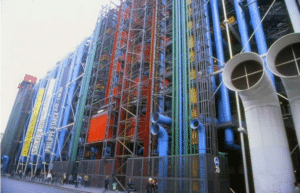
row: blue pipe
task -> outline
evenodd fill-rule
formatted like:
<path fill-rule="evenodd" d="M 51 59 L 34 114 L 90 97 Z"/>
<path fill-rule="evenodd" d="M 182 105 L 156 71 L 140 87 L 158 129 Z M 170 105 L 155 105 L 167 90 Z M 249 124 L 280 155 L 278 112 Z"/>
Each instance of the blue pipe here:
<path fill-rule="evenodd" d="M 54 78 L 56 79 L 55 85 L 53 90 L 53 94 L 52 95 L 56 93 L 57 93 L 58 90 L 58 86 L 60 82 L 60 76 L 62 72 L 62 64 L 60 64 L 60 65 L 56 67 L 53 71 Z M 52 110 L 53 112 L 53 104 L 55 100 L 55 97 L 52 96 L 52 98 L 50 102 L 50 107 L 48 111 L 48 115 L 49 115 L 47 118 L 45 123 L 46 123 L 44 128 L 44 132 L 47 132 L 48 131 L 51 120 L 52 114 L 53 114 Z"/>
<path fill-rule="evenodd" d="M 218 9 L 218 5 L 217 0 L 212 0 L 210 1 L 212 12 L 212 16 L 213 21 L 214 33 L 216 48 L 217 57 L 219 61 L 218 64 L 221 68 L 224 64 L 224 52 L 222 44 L 222 36 L 220 26 L 219 14 Z M 230 104 L 229 100 L 229 96 L 227 88 L 222 84 L 220 89 L 221 93 L 221 100 L 218 101 L 219 107 L 218 111 L 219 115 L 219 121 L 222 123 L 226 122 L 230 122 L 232 118 L 231 117 Z M 220 78 L 220 82 L 222 82 L 222 74 L 218 77 Z"/>
<path fill-rule="evenodd" d="M 197 129 L 198 131 L 198 137 L 199 141 L 198 145 L 199 153 L 201 154 L 206 153 L 206 136 L 205 129 L 202 123 L 197 119 L 193 119 L 190 123 L 191 128 L 193 129 Z"/>
<path fill-rule="evenodd" d="M 2 163 L 3 164 L 2 169 L 2 173 L 6 173 L 6 171 L 7 171 L 10 160 L 10 159 L 7 155 L 3 155 L 1 159 L 3 160 Z"/>
<path fill-rule="evenodd" d="M 61 87 L 63 87 L 61 100 L 60 102 L 61 104 L 59 109 L 59 113 L 58 120 L 56 126 L 59 128 L 63 119 L 64 115 L 63 116 L 64 110 L 65 105 L 66 107 L 66 100 L 68 88 L 67 88 L 66 84 L 70 82 L 72 76 L 72 72 L 73 72 L 76 55 L 77 54 L 73 53 L 71 61 L 71 65 L 70 62 L 70 56 L 68 56 L 66 60 L 67 66 L 70 64 L 70 67 L 66 68 L 64 75 L 68 74 L 67 75 L 67 77 L 63 79 L 61 83 Z M 59 136 L 58 146 L 56 142 L 57 138 L 55 138 L 54 143 L 52 148 L 52 152 L 56 152 L 60 150 L 63 144 L 66 130 L 65 128 L 60 131 L 57 131 L 57 135 Z M 54 155 L 53 155 L 51 155 L 51 160 L 52 160 L 58 157 Z"/>
<path fill-rule="evenodd" d="M 69 145 L 68 156 L 70 159 L 72 152 L 72 148 L 73 140 L 72 136 L 75 128 L 74 125 L 71 131 L 70 137 L 71 139 Z M 87 47 L 87 52 L 85 49 L 85 52 L 90 53 L 93 48 L 92 49 L 93 45 L 92 46 L 93 42 L 92 37 L 90 40 L 90 44 L 88 48 Z M 81 85 L 79 91 L 79 96 L 81 96 L 81 92 L 82 92 L 83 85 Z M 79 103 L 78 101 L 76 108 L 77 109 L 79 109 Z M 100 26 L 95 27 L 97 28 L 101 28 L 101 22 L 100 23 L 99 22 Z M 76 110 L 74 118 L 75 117 L 76 117 L 77 112 Z M 86 62 L 88 62 L 88 58 L 87 57 Z M 77 85 L 74 85 L 74 90 L 76 86 Z M 73 121 L 76 122 L 76 120 Z M 123 53 L 118 53 L 121 54 Z M 76 77 L 75 74 L 74 76 Z M 71 102 L 70 105 L 72 104 Z"/>
<path fill-rule="evenodd" d="M 151 117 L 151 122 L 155 124 L 158 123 L 158 124 L 169 125 L 169 127 L 172 123 L 172 119 L 169 117 L 163 115 L 156 112 L 154 112 Z"/>
<path fill-rule="evenodd" d="M 206 34 L 207 40 L 209 47 L 208 51 L 210 67 L 209 65 L 207 70 L 209 74 L 214 72 L 213 63 L 214 65 L 213 60 L 212 55 L 213 57 L 212 43 L 211 38 L 210 25 L 209 14 L 208 3 L 207 1 L 209 0 L 205 0 L 204 5 L 204 12 L 206 16 L 205 19 L 205 26 L 207 27 L 207 31 Z M 216 89 L 217 88 L 216 85 L 215 77 L 213 76 L 211 76 L 212 89 L 213 91 L 213 93 Z"/>
<path fill-rule="evenodd" d="M 201 122 L 197 119 L 195 119 L 190 122 L 190 127 L 193 129 L 197 129 L 198 131 L 198 140 L 199 140 L 198 144 L 199 154 L 202 154 L 200 155 L 199 155 L 200 175 L 200 179 L 204 179 L 200 182 L 201 184 L 201 191 L 199 192 L 207 192 L 207 186 L 205 182 L 206 176 L 207 167 L 206 166 L 206 135 L 205 128 Z"/>
<path fill-rule="evenodd" d="M 65 128 L 60 131 L 58 131 L 57 135 L 59 135 L 59 139 L 58 144 L 57 146 L 56 143 L 54 143 L 52 148 L 54 153 L 55 152 L 56 152 L 55 156 L 53 155 L 51 155 L 55 157 L 51 157 L 51 161 L 53 159 L 58 159 L 59 155 L 59 154 L 61 151 L 61 147 L 63 146 L 64 138 L 66 131 L 66 129 Z M 60 108 L 59 113 L 59 119 L 57 125 L 57 127 L 60 127 L 62 122 L 62 121 L 65 117 L 64 112 L 65 114 L 65 109 L 67 101 L 66 102 L 67 98 L 68 88 L 69 87 L 61 85 L 64 87 L 63 90 L 61 106 L 63 108 Z M 65 83 L 65 85 L 71 81 L 72 81 L 72 74 L 74 69 L 74 65 L 76 60 L 76 55 L 77 54 L 73 53 L 70 66 L 67 72 L 64 72 L 68 74 Z M 70 57 L 68 57 L 67 62 L 69 64 Z M 69 119 L 69 116 L 68 117 Z M 56 139 L 55 140 L 56 142 Z"/>
<path fill-rule="evenodd" d="M 61 123 L 60 127 L 67 125 L 70 116 L 72 103 L 72 100 L 78 81 L 75 81 L 79 74 L 80 71 L 82 58 L 84 54 L 84 52 L 86 48 L 86 40 L 78 49 L 76 56 L 76 60 L 71 61 L 74 62 L 75 62 L 74 67 L 74 71 L 71 78 L 71 81 L 68 82 L 70 82 L 74 81 L 70 86 L 69 84 L 69 91 L 67 96 L 68 96 L 65 104 L 64 103 L 65 108 L 65 112 L 64 113 L 61 117 L 63 117 L 62 124 Z M 63 145 L 65 138 L 64 140 L 67 130 L 67 128 L 63 128 L 61 131 L 59 141 L 59 145 L 56 151 L 56 158 L 58 159 L 62 149 Z"/>
<path fill-rule="evenodd" d="M 71 134 L 71 139 L 69 144 L 68 157 L 71 158 L 73 145 L 74 141 L 76 142 L 77 138 L 76 140 L 75 137 L 73 137 L 74 132 L 78 131 L 76 127 L 75 129 L 75 125 L 74 125 L 71 131 L 70 136 Z M 95 48 L 93 47 L 98 45 L 92 45 L 95 43 L 93 38 L 91 38 L 91 42 L 89 47 L 88 50 L 88 54 L 86 63 L 88 63 L 89 57 L 90 56 L 94 57 L 93 54 L 89 55 L 92 51 Z M 76 106 L 75 119 L 78 113 L 80 114 L 82 112 L 77 111 L 81 105 L 79 101 Z M 81 84 L 79 94 L 80 97 L 82 94 L 82 92 L 86 92 L 84 90 L 85 85 L 83 84 Z M 99 24 L 98 22 L 96 28 L 101 30 L 102 24 L 101 20 L 103 19 L 101 17 Z M 77 154 L 77 150 L 76 152 L 72 152 L 76 154 Z M 94 32 L 97 33 L 98 33 L 97 30 Z M 122 54 L 122 52 L 119 52 L 119 54 Z M 76 119 L 75 121 L 74 119 L 74 123 L 76 123 Z M 94 60 L 94 59 L 95 58 L 91 59 Z M 96 37 L 95 35 L 94 38 Z M 94 62 L 93 60 L 92 63 Z M 81 121 L 83 120 L 78 120 Z"/>
<path fill-rule="evenodd" d="M 257 1 L 255 0 L 247 0 L 249 10 L 253 29 L 254 31 L 257 27 L 257 29 L 255 33 L 255 37 L 259 54 L 262 55 L 267 53 L 268 51 L 268 47 L 267 47 L 265 35 L 263 29 L 262 24 L 260 24 L 261 20 L 260 13 L 258 7 Z M 263 58 L 265 66 L 265 68 L 268 74 L 272 81 L 274 88 L 275 86 L 275 80 L 274 76 L 269 70 L 266 64 L 266 62 L 265 58 Z"/>
<path fill-rule="evenodd" d="M 62 107 L 63 103 L 63 99 L 65 95 L 66 91 L 66 86 L 68 79 L 70 79 L 71 76 L 70 71 L 70 55 L 69 55 L 64 59 L 63 66 L 63 72 L 60 80 L 59 90 L 61 90 L 61 94 L 60 98 L 57 93 L 55 100 L 55 105 L 58 105 L 56 114 L 57 113 L 58 113 L 56 119 L 57 119 L 55 124 L 55 121 L 52 121 L 50 127 L 53 127 L 53 124 L 56 129 L 58 126 L 58 124 L 62 118 L 62 113 L 63 109 Z M 56 134 L 59 135 L 59 131 L 56 131 L 55 129 L 53 139 L 52 146 L 50 151 L 53 152 L 55 152 L 56 144 L 57 144 L 56 140 L 57 140 Z M 51 157 L 49 158 L 51 158 L 50 160 L 53 158 Z M 53 117 L 51 118 L 53 119 Z M 49 143 L 50 145 L 50 142 Z M 47 147 L 47 144 L 46 145 Z"/>
<path fill-rule="evenodd" d="M 255 36 L 256 39 L 259 55 L 267 53 L 268 49 L 267 47 L 266 40 L 262 25 L 260 24 L 261 20 L 260 13 L 258 7 L 257 1 L 255 0 L 247 0 L 249 10 L 253 29 L 254 30 L 258 27 L 257 31 L 256 29 Z M 260 25 L 259 28 L 258 25 L 259 25 Z"/>
<path fill-rule="evenodd" d="M 51 73 L 50 71 L 49 80 L 53 79 L 57 76 L 57 72 L 58 68 L 57 67 L 53 70 L 52 71 Z M 47 123 L 50 116 L 47 116 L 45 122 L 44 129 L 43 127 L 43 132 L 45 132 L 47 127 Z M 38 155 L 41 155 L 42 148 L 43 144 L 44 143 L 40 142 L 39 147 Z M 53 99 L 51 99 L 49 106 L 50 106 L 48 110 L 47 115 L 50 115 L 51 108 Z M 32 155 L 31 160 L 33 161 L 31 162 L 39 161 L 38 159 L 37 161 L 37 155 Z M 42 142 L 44 137 L 45 138 L 43 135 L 41 140 Z M 49 84 L 47 86 L 47 90 L 49 85 Z M 53 94 L 52 92 L 51 95 Z M 51 82 L 47 82 L 49 83 Z M 54 89 L 53 90 L 54 92 Z"/>
<path fill-rule="evenodd" d="M 54 90 L 54 92 L 52 93 L 56 94 L 51 101 L 50 106 L 51 107 L 48 120 L 47 119 L 47 124 L 44 132 L 48 132 L 50 128 L 54 112 L 54 108 L 57 98 L 57 94 L 59 90 L 62 78 L 63 72 L 64 72 L 65 62 L 64 62 L 58 66 L 58 70 L 56 78 L 56 82 Z M 42 161 L 45 161 L 45 153 L 46 145 L 48 137 L 48 135 L 47 135 L 45 136 L 44 136 L 42 152 Z"/>
<path fill-rule="evenodd" d="M 198 118 L 199 116 L 199 120 L 202 124 L 204 121 L 204 119 L 206 123 L 210 123 L 211 121 L 211 117 L 209 117 L 205 119 L 203 115 L 199 115 Z M 218 119 L 214 118 L 214 124 L 219 124 L 219 123 Z"/>
<path fill-rule="evenodd" d="M 245 14 L 243 10 L 240 6 L 240 0 L 234 0 L 234 5 L 237 18 L 238 23 L 239 31 L 241 37 L 242 45 L 244 48 L 244 52 L 250 52 L 251 50 L 250 43 L 248 42 L 249 38 L 248 33 L 248 29 L 245 17 Z"/>
<path fill-rule="evenodd" d="M 52 95 L 52 98 L 50 102 L 49 109 L 47 114 L 48 116 L 45 122 L 44 130 L 43 132 L 45 133 L 49 131 L 50 126 L 52 118 L 54 108 L 55 98 L 54 94 L 58 92 L 58 86 L 60 82 L 60 77 L 63 70 L 62 65 L 61 63 L 60 65 L 55 68 L 54 72 L 56 81 L 55 84 Z M 39 155 L 41 155 L 40 159 L 43 161 L 45 160 L 45 148 L 47 139 L 47 135 L 44 135 L 43 137 L 42 142 L 40 145 Z"/>
<path fill-rule="evenodd" d="M 233 129 L 231 128 L 225 128 L 225 144 L 228 149 L 240 151 L 241 149 L 239 145 L 235 144 L 234 135 Z"/>
<path fill-rule="evenodd" d="M 214 36 L 215 40 L 217 57 L 218 61 L 218 65 L 219 65 L 221 69 L 225 62 L 224 56 L 224 52 L 222 42 L 222 36 L 220 26 L 219 14 L 218 5 L 218 1 L 216 0 L 211 0 L 210 3 L 212 11 L 212 16 L 214 32 Z M 232 122 L 230 103 L 228 89 L 222 84 L 220 88 L 220 97 L 218 100 L 218 113 L 219 117 L 218 118 L 220 123 Z M 226 128 L 225 131 L 225 143 L 228 148 L 232 148 L 235 149 L 237 145 L 234 145 L 234 134 L 232 128 Z M 220 83 L 222 82 L 222 74 L 219 75 Z"/>
<path fill-rule="evenodd" d="M 168 142 L 169 140 L 167 131 L 161 126 L 158 124 L 153 124 L 151 128 L 151 133 L 154 135 L 158 135 L 158 150 L 159 156 L 167 156 L 168 154 Z"/>
<path fill-rule="evenodd" d="M 154 135 L 158 135 L 158 153 L 160 158 L 159 159 L 159 175 L 158 173 L 159 178 L 162 178 L 161 182 L 159 184 L 158 188 L 158 192 L 163 192 L 163 191 L 167 186 L 167 182 L 165 178 L 167 177 L 168 171 L 168 157 L 167 159 L 169 148 L 168 150 L 169 141 L 169 137 L 167 131 L 161 126 L 157 124 L 153 124 L 151 128 L 151 133 Z"/>

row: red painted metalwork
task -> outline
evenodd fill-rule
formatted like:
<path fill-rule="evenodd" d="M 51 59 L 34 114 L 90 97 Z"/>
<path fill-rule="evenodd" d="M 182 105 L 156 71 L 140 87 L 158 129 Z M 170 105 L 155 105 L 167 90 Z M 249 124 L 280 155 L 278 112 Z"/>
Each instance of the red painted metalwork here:
<path fill-rule="evenodd" d="M 107 113 L 101 113 L 103 114 L 98 114 L 92 117 L 89 129 L 89 134 L 87 140 L 88 143 L 95 142 L 99 141 L 104 140 L 105 136 L 105 131 L 107 119 Z"/>
<path fill-rule="evenodd" d="M 152 81 L 153 75 L 152 70 L 154 63 L 153 56 L 155 48 L 155 44 L 154 40 L 155 36 L 156 20 L 155 16 L 156 14 L 156 10 L 155 8 L 153 9 L 152 26 L 151 38 L 150 55 L 149 74 L 148 84 L 147 97 L 147 104 L 146 108 L 145 125 L 141 125 L 144 127 L 143 132 L 140 133 L 142 139 L 143 136 L 144 146 L 143 156 L 148 156 L 149 152 L 148 153 L 149 147 L 149 134 L 150 116 L 151 102 L 150 102 L 152 99 L 151 93 L 152 89 Z"/>
<path fill-rule="evenodd" d="M 105 104 L 109 103 L 108 102 L 108 98 L 111 85 L 111 81 L 113 69 L 114 60 L 116 52 L 116 50 L 118 39 L 118 35 L 121 18 L 122 6 L 121 4 L 118 14 L 118 16 L 116 29 L 114 37 L 114 41 L 112 51 L 110 66 L 109 70 L 108 81 L 106 89 L 106 93 Z"/>
<path fill-rule="evenodd" d="M 34 83 L 32 84 L 36 84 L 37 78 L 30 75 L 28 75 L 26 74 L 24 78 L 24 81 Z"/>

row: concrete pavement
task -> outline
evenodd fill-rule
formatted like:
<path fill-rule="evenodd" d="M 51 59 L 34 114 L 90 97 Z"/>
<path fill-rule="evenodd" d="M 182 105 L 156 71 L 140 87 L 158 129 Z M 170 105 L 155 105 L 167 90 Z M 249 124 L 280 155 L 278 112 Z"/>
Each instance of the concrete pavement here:
<path fill-rule="evenodd" d="M 61 185 L 56 185 L 45 183 L 43 183 L 16 178 L 12 178 L 4 177 L 2 175 L 1 182 L 1 192 L 6 193 L 16 193 L 20 192 L 29 193 L 48 193 L 57 192 L 62 193 L 77 192 L 96 193 L 100 193 L 105 192 L 104 188 L 92 187 L 87 187 L 81 186 L 80 188 L 76 188 L 75 186 L 71 184 Z M 125 191 L 106 191 L 106 193 L 112 193 L 123 192 Z"/>

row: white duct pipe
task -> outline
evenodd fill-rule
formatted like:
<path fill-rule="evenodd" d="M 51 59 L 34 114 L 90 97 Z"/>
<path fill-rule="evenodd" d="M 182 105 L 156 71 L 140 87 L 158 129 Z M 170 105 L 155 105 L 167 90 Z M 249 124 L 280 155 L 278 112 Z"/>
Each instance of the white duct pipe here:
<path fill-rule="evenodd" d="M 276 41 L 271 47 L 268 52 L 267 57 L 267 63 L 268 67 L 272 73 L 280 77 L 285 88 L 289 101 L 292 114 L 297 137 L 298 141 L 298 144 L 300 144 L 300 33 L 293 33 L 295 34 L 290 34 L 283 37 Z M 290 61 L 287 63 L 285 62 Z"/>
<path fill-rule="evenodd" d="M 291 21 L 294 31 L 295 32 L 300 32 L 300 12 L 297 6 L 296 0 L 285 0 L 286 7 L 288 11 Z"/>
<path fill-rule="evenodd" d="M 265 71 L 262 58 L 258 55 L 254 53 L 245 53 L 234 56 L 225 66 L 223 76 L 224 83 L 230 90 L 237 91 L 239 94 L 243 103 L 245 111 L 250 148 L 252 166 L 254 182 L 255 192 L 259 193 L 280 192 L 293 192 L 293 185 L 294 179 L 293 168 L 282 116 L 278 98 L 270 78 Z"/>

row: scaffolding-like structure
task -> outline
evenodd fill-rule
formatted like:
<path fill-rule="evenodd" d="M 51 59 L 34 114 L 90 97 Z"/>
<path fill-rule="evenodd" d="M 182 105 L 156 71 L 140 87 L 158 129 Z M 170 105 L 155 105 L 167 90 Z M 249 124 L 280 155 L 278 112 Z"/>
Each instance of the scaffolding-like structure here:
<path fill-rule="evenodd" d="M 252 18 L 247 6 L 254 5 L 241 1 L 237 6 L 235 1 L 224 1 L 223 17 L 217 0 L 111 0 L 100 12 L 93 35 L 82 42 L 73 53 L 69 54 L 61 61 L 34 87 L 27 82 L 22 82 L 20 90 L 27 86 L 32 100 L 26 107 L 25 116 L 17 112 L 23 104 L 16 104 L 9 122 L 8 129 L 17 126 L 11 120 L 17 119 L 24 129 L 16 134 L 17 139 L 22 137 L 18 150 L 16 171 L 33 176 L 53 170 L 58 177 L 65 173 L 69 175 L 89 175 L 91 186 L 102 186 L 106 176 L 110 176 L 110 182 L 118 184 L 118 189 L 126 190 L 129 177 L 133 180 L 137 190 L 142 192 L 150 177 L 158 181 L 158 192 L 217 192 L 229 190 L 228 166 L 237 170 L 241 165 L 240 161 L 233 160 L 231 156 L 241 157 L 239 145 L 235 142 L 237 137 L 235 129 L 241 126 L 236 123 L 237 111 L 234 104 L 233 96 L 222 83 L 222 69 L 227 60 L 231 57 L 229 53 L 236 54 L 244 50 L 242 40 L 256 30 L 254 23 L 248 34 L 239 31 L 241 26 L 245 27 L 246 32 Z M 263 44 L 270 45 L 279 37 L 292 31 L 283 2 L 273 3 L 271 10 L 264 2 L 260 2 L 260 13 L 269 12 L 262 23 L 267 36 Z M 293 126 L 287 100 L 280 98 L 285 119 L 287 130 L 293 134 Z M 255 52 L 260 50 L 257 39 L 246 40 Z M 280 81 L 276 78 L 276 85 L 279 94 L 286 96 Z M 231 174 L 230 178 L 241 182 L 242 173 L 237 171 L 237 175 Z M 38 116 L 34 114 L 35 102 L 41 102 Z M 238 11 L 243 14 L 245 25 L 237 18 Z M 221 171 L 217 169 L 215 158 L 220 158 Z M 170 121 L 155 121 L 155 115 Z M 218 151 L 226 151 L 231 161 L 227 163 L 227 154 L 223 154 Z M 298 153 L 294 153 L 292 156 L 296 164 Z M 17 96 L 16 102 L 26 94 L 22 93 Z M 28 148 L 28 154 L 22 154 L 22 149 Z M 39 90 L 45 92 L 41 100 Z M 36 120 L 35 125 L 30 125 L 31 119 Z M 31 104 L 31 112 L 27 111 Z M 294 140 L 290 145 L 296 145 Z"/>
<path fill-rule="evenodd" d="M 118 14 L 118 6 L 109 5 L 101 12 L 102 18 L 98 40 L 96 44 L 96 52 L 94 60 L 94 65 L 92 73 L 86 109 L 87 121 L 86 129 L 82 132 L 83 136 L 81 137 L 85 138 L 85 142 L 81 145 L 85 147 L 83 152 L 92 152 L 91 149 L 92 147 L 98 150 L 96 157 L 99 160 L 102 156 L 103 142 L 98 140 L 93 140 L 88 138 L 88 129 L 90 126 L 90 121 L 98 114 L 104 111 L 104 110 L 101 111 L 107 103 L 106 94 L 109 87 L 110 81 L 111 76 L 108 75 L 110 70 L 109 70 L 112 62 L 111 60 L 115 53 L 113 50 L 114 42 L 116 37 L 116 33 Z M 78 159 L 84 159 L 84 154 Z M 90 156 L 89 154 L 85 156 Z"/>
<path fill-rule="evenodd" d="M 118 98 L 112 111 L 118 112 L 113 117 L 114 121 L 108 121 L 108 129 L 112 129 L 114 144 L 114 155 L 112 171 L 116 181 L 124 188 L 126 177 L 126 163 L 128 158 L 138 156 L 140 148 L 143 148 L 142 155 L 148 156 L 148 149 L 149 131 L 148 127 L 150 119 L 150 111 L 146 108 L 147 101 L 151 87 L 148 82 L 150 82 L 152 61 L 151 56 L 153 39 L 152 30 L 154 30 L 152 23 L 155 17 L 154 2 L 149 0 L 141 1 L 132 0 L 123 2 L 122 6 L 121 23 L 119 30 L 119 36 L 116 51 L 119 55 L 115 56 L 114 67 L 120 66 L 119 72 L 115 67 L 113 74 L 120 79 L 113 82 L 110 92 L 113 96 L 116 88 Z"/>

